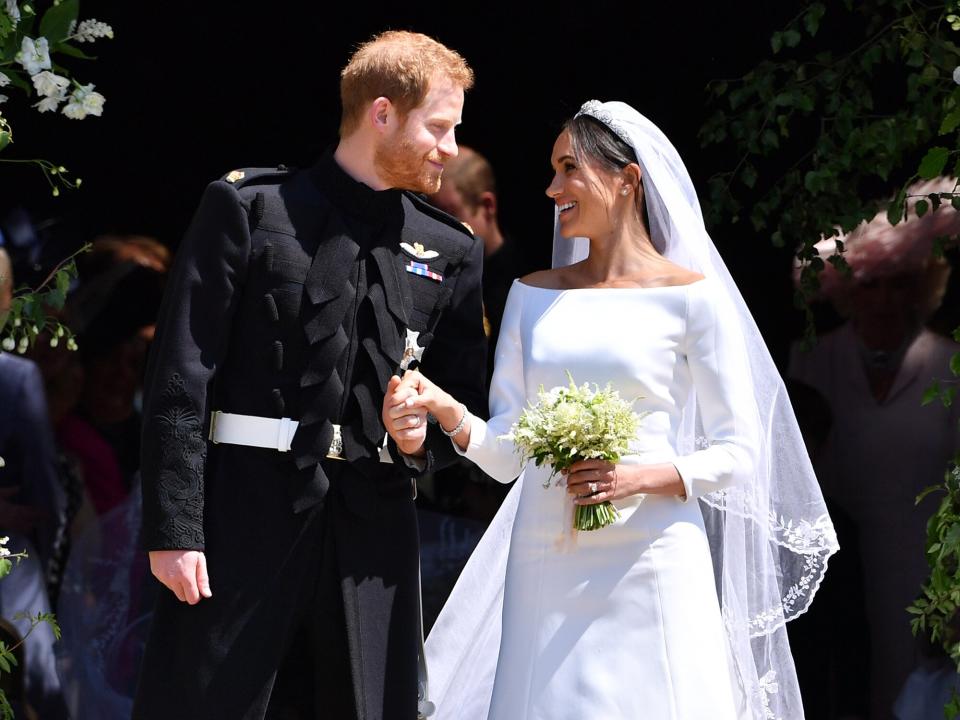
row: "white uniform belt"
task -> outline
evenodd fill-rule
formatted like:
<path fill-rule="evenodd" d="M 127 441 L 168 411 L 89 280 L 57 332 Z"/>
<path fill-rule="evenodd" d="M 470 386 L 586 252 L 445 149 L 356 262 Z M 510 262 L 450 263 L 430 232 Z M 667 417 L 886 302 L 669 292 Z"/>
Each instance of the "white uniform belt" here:
<path fill-rule="evenodd" d="M 283 452 L 290 452 L 292 439 L 300 423 L 289 418 L 270 418 L 214 411 L 211 415 L 209 438 L 213 443 L 224 443 L 271 449 Z M 333 423 L 333 435 L 326 457 L 331 459 L 344 460 L 342 453 L 343 446 L 341 426 Z M 379 452 L 381 462 L 393 463 L 386 445 L 386 438 Z"/>

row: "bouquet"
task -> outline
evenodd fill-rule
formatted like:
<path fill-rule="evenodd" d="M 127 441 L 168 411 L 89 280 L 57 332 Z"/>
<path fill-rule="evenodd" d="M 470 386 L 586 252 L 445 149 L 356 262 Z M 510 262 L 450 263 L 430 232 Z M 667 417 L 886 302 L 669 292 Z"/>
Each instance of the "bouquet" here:
<path fill-rule="evenodd" d="M 548 463 L 554 471 L 543 484 L 546 489 L 555 475 L 580 460 L 599 459 L 616 464 L 627 451 L 629 441 L 636 436 L 642 416 L 632 411 L 632 404 L 622 399 L 609 383 L 603 391 L 596 385 L 577 385 L 568 371 L 569 386 L 557 386 L 548 391 L 540 387 L 537 404 L 526 407 L 509 433 L 501 437 L 513 441 L 524 461 L 534 460 L 537 467 Z M 595 504 L 576 506 L 573 525 L 576 530 L 596 530 L 612 523 L 620 516 L 610 501 Z"/>

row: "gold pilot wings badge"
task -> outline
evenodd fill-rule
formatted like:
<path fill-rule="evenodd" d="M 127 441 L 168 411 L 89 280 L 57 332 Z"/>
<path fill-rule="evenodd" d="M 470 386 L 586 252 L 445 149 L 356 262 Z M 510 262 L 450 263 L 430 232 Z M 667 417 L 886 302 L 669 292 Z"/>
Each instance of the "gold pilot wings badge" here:
<path fill-rule="evenodd" d="M 400 247 L 409 255 L 419 260 L 427 260 L 435 258 L 439 256 L 438 252 L 434 250 L 428 250 L 419 242 L 411 244 L 406 242 L 400 242 Z"/>

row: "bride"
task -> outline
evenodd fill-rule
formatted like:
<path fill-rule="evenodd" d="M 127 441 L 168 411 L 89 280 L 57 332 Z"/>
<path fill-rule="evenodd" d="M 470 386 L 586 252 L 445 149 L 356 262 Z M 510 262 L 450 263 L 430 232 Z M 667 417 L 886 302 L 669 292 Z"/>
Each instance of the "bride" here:
<path fill-rule="evenodd" d="M 416 370 L 391 380 L 384 402 L 384 420 L 402 452 L 417 453 L 417 429 L 429 412 L 461 453 L 503 483 L 521 476 L 469 562 L 426 643 L 433 695 L 439 720 L 510 720 L 803 718 L 803 712 L 783 623 L 806 610 L 837 545 L 782 383 L 752 319 L 704 227 L 692 183 L 674 147 L 652 123 L 624 103 L 590 101 L 563 127 L 550 158 L 555 173 L 547 192 L 557 208 L 553 268 L 514 281 L 504 313 L 490 395 L 490 421 L 470 416 L 463 405 Z M 644 415 L 639 433 L 618 465 L 587 460 L 571 466 L 561 485 L 546 482 L 550 469 L 524 465 L 505 435 L 540 387 L 565 385 L 568 371 L 577 383 L 611 384 Z M 619 509 L 619 521 L 598 531 L 571 532 L 572 505 L 609 501 Z"/>

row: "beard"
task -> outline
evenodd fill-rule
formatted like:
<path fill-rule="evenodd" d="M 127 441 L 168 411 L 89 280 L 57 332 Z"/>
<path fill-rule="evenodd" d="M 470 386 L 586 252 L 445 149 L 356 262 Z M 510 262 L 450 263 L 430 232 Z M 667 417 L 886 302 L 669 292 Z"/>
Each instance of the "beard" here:
<path fill-rule="evenodd" d="M 428 161 L 441 162 L 441 156 L 434 150 L 423 156 L 416 150 L 410 140 L 402 135 L 398 139 L 385 142 L 375 149 L 374 161 L 379 175 L 391 187 L 411 190 L 427 194 L 436 193 L 440 188 L 442 172 L 436 170 Z"/>

